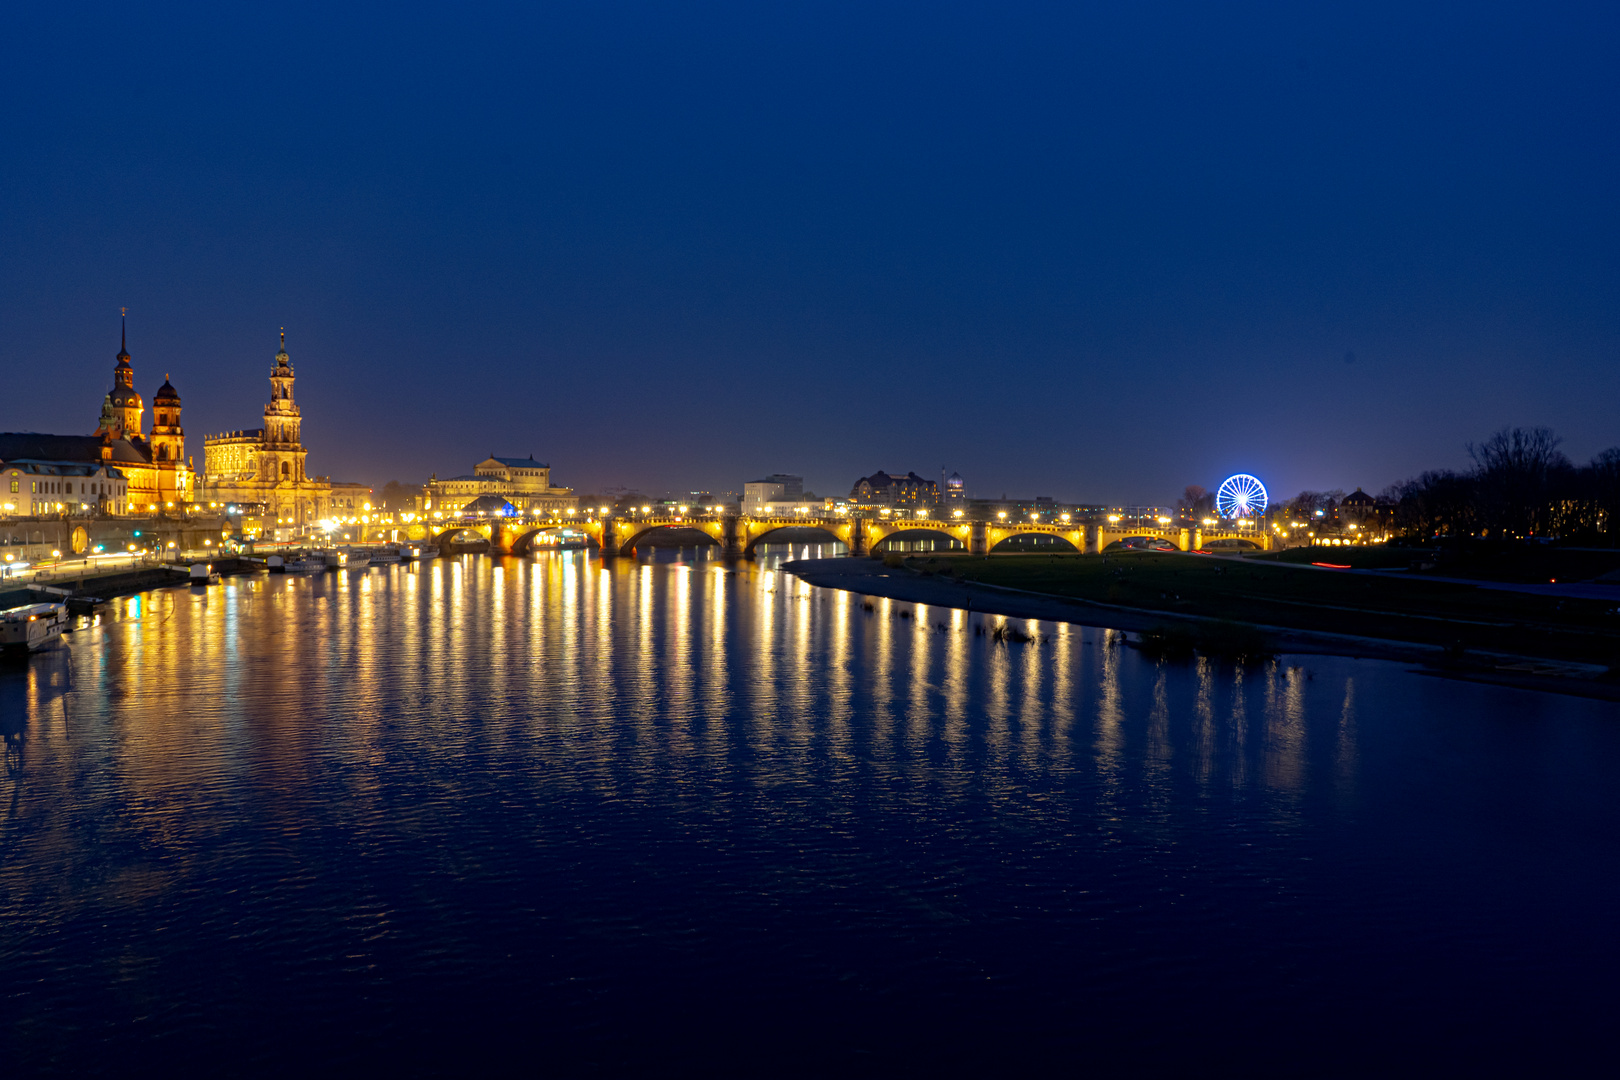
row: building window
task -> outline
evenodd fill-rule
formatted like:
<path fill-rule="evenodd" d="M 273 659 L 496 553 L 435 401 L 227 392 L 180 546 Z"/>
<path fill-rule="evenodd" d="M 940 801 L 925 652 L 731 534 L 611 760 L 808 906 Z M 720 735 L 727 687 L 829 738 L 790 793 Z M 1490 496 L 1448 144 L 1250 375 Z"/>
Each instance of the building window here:
<path fill-rule="evenodd" d="M 280 469 L 282 477 L 285 478 L 289 477 L 289 463 L 283 462 Z"/>

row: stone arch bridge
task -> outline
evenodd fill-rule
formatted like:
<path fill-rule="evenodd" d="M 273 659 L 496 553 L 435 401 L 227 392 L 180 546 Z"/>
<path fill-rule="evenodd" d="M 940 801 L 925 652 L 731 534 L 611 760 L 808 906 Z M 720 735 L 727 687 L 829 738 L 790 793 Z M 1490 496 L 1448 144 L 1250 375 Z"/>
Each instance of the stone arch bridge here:
<path fill-rule="evenodd" d="M 406 530 L 376 528 L 374 539 L 400 539 L 386 534 L 404 531 L 409 539 L 446 543 L 457 534 L 473 533 L 490 542 L 492 551 L 516 554 L 529 552 L 540 535 L 567 529 L 590 538 L 606 556 L 628 555 L 646 537 L 659 530 L 684 529 L 702 532 L 723 548 L 726 556 L 752 558 L 758 545 L 787 529 L 815 529 L 844 544 L 853 556 L 883 550 L 890 538 L 922 539 L 928 537 L 956 539 L 972 554 L 991 554 L 1009 539 L 1047 535 L 1080 553 L 1100 552 L 1113 542 L 1129 536 L 1151 536 L 1167 540 L 1183 551 L 1200 549 L 1208 540 L 1240 538 L 1270 549 L 1270 538 L 1260 530 L 1248 532 L 1152 528 L 1122 528 L 1115 525 L 1023 522 L 1019 521 L 847 516 L 807 514 L 787 516 L 718 516 L 656 515 L 633 517 L 604 517 L 573 521 L 489 517 L 459 518 L 412 525 Z"/>

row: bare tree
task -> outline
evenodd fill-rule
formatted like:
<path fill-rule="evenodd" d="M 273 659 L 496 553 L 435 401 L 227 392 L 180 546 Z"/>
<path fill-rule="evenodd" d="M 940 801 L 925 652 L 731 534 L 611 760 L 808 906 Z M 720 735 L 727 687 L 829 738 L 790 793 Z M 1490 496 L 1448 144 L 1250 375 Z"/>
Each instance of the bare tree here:
<path fill-rule="evenodd" d="M 1486 529 L 1505 536 L 1545 534 L 1552 530 L 1557 511 L 1552 496 L 1555 485 L 1574 471 L 1558 447 L 1562 441 L 1549 427 L 1502 429 L 1479 444 L 1470 443 L 1467 450 L 1474 462 L 1481 524 Z"/>
<path fill-rule="evenodd" d="M 1473 476 L 1446 470 L 1433 470 L 1393 487 L 1388 493 L 1396 497 L 1396 526 L 1405 532 L 1425 537 L 1470 535 L 1477 525 L 1476 482 Z"/>
<path fill-rule="evenodd" d="M 1285 504 L 1287 510 L 1303 520 L 1311 519 L 1320 511 L 1326 514 L 1336 507 L 1346 494 L 1340 488 L 1329 491 L 1303 491 Z"/>
<path fill-rule="evenodd" d="M 1183 510 L 1190 516 L 1211 513 L 1214 508 L 1214 495 L 1201 485 L 1191 484 L 1186 487 L 1181 498 L 1177 503 L 1178 508 Z"/>

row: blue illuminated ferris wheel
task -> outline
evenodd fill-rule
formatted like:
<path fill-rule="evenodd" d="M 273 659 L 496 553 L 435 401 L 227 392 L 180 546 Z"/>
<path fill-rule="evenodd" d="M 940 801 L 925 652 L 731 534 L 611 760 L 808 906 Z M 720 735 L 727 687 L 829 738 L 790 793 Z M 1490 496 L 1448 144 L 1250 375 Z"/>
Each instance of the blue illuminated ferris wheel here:
<path fill-rule="evenodd" d="M 1217 512 L 1224 518 L 1237 519 L 1261 516 L 1269 503 L 1267 493 L 1262 483 L 1254 476 L 1247 474 L 1236 474 L 1226 479 L 1219 487 L 1216 496 Z"/>

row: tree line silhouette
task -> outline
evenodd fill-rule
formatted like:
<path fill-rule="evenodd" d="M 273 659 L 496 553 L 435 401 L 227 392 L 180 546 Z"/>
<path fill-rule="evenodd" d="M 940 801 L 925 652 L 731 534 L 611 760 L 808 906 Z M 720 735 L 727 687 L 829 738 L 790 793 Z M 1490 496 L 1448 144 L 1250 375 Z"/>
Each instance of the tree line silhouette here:
<path fill-rule="evenodd" d="M 1481 442 L 1467 445 L 1473 467 L 1465 471 L 1431 470 L 1385 489 L 1379 501 L 1393 505 L 1395 530 L 1411 538 L 1472 537 L 1501 539 L 1542 538 L 1615 546 L 1620 518 L 1620 448 L 1610 448 L 1579 466 L 1558 449 L 1563 440 L 1548 427 L 1516 428 L 1502 429 Z"/>

